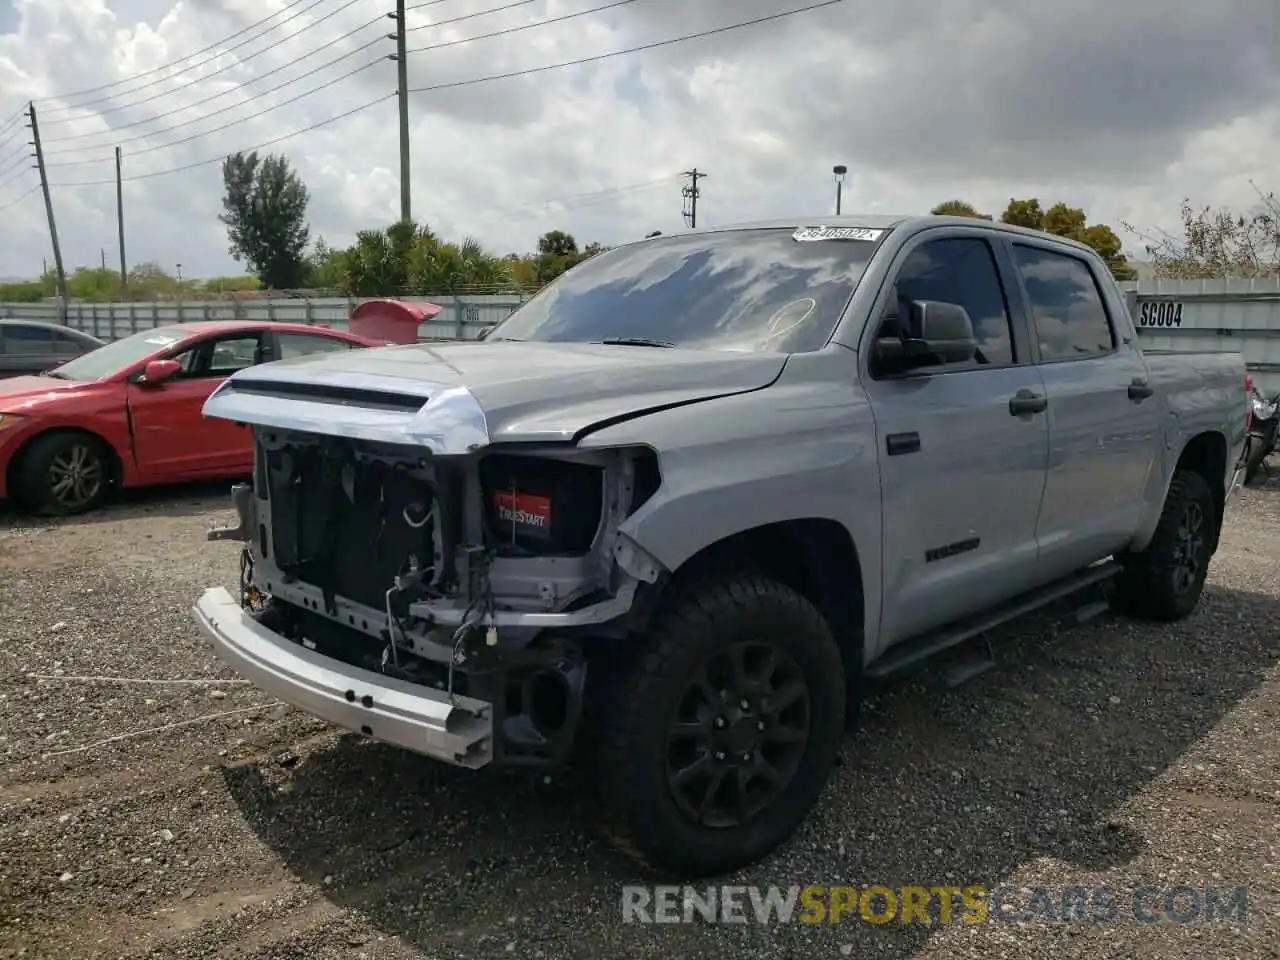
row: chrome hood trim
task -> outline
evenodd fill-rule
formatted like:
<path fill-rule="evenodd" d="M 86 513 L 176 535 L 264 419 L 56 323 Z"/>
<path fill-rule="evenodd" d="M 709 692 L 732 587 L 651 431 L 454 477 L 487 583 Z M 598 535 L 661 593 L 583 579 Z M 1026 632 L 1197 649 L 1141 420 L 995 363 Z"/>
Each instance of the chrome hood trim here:
<path fill-rule="evenodd" d="M 268 392 L 253 383 L 236 383 L 232 377 L 212 393 L 203 407 L 204 415 L 258 426 L 389 443 L 423 446 L 434 456 L 460 455 L 477 450 L 492 443 L 484 410 L 466 387 L 419 384 L 421 406 L 415 412 L 378 405 L 362 406 L 342 399 Z M 340 378 L 325 378 L 331 386 L 372 392 L 378 389 L 366 374 L 356 378 L 360 387 L 351 388 Z M 385 385 L 399 397 L 405 397 L 402 383 Z M 274 382 L 284 388 L 303 381 L 282 378 Z"/>

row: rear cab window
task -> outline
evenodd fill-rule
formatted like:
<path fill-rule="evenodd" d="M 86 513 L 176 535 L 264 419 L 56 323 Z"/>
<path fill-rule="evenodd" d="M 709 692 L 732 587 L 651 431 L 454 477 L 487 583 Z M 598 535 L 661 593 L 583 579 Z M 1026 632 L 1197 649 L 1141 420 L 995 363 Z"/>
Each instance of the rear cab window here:
<path fill-rule="evenodd" d="M 1117 342 L 1115 330 L 1093 270 L 1085 259 L 1036 246 L 1014 242 L 1013 249 L 1015 262 L 1026 293 L 1042 362 L 1089 358 L 1107 355 L 1116 349 Z"/>

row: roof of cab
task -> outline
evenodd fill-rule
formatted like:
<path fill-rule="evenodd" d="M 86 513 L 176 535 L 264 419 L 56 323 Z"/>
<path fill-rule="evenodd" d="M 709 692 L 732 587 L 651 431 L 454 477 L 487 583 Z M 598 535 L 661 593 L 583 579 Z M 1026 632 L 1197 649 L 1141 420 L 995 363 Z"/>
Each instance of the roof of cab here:
<path fill-rule="evenodd" d="M 1041 231 L 1000 222 L 953 216 L 929 215 L 844 214 L 839 216 L 829 215 L 766 220 L 718 225 L 660 235 L 667 236 L 758 229 L 794 229 L 802 227 L 841 227 L 892 230 L 905 227 L 913 232 L 930 227 L 953 226 L 979 227 L 986 230 L 1044 240 L 1050 239 L 1096 256 L 1096 251 L 1078 241 Z"/>

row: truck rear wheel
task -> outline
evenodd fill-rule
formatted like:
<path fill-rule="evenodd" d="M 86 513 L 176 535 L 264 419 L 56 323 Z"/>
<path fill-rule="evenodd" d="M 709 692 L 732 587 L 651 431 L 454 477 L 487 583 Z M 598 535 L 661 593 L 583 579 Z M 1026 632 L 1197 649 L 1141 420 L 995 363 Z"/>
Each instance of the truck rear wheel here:
<path fill-rule="evenodd" d="M 610 835 L 626 852 L 665 872 L 689 879 L 723 873 L 756 861 L 787 839 L 813 807 L 835 763 L 844 732 L 845 688 L 841 656 L 828 623 L 811 603 L 789 587 L 759 576 L 741 575 L 712 581 L 687 594 L 659 619 L 636 653 L 607 685 L 600 722 L 598 773 Z"/>
<path fill-rule="evenodd" d="M 1190 615 L 1198 604 L 1207 574 L 1215 533 L 1216 511 L 1212 495 L 1204 479 L 1196 473 L 1179 470 L 1174 474 L 1154 537 L 1143 552 L 1119 557 L 1123 570 L 1117 582 L 1117 606 L 1134 615 L 1161 621 L 1176 621 Z"/>

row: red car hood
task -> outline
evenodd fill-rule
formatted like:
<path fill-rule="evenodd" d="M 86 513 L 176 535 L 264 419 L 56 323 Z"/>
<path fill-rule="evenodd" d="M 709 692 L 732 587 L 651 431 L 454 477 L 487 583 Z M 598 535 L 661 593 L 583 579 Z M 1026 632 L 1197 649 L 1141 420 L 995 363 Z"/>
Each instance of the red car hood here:
<path fill-rule="evenodd" d="M 90 390 L 100 389 L 103 385 L 98 382 L 73 381 L 41 376 L 19 376 L 0 380 L 0 413 L 22 413 L 51 403 L 55 403 L 70 395 L 78 395 Z"/>

